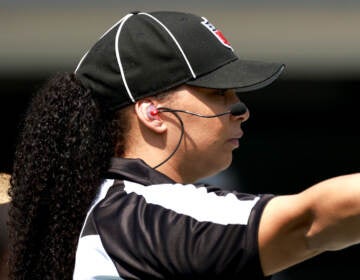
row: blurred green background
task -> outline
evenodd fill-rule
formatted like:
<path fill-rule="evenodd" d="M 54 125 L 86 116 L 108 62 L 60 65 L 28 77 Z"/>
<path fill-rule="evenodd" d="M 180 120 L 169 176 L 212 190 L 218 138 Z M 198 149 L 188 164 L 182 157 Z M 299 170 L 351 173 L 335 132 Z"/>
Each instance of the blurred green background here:
<path fill-rule="evenodd" d="M 27 104 L 32 94 L 54 73 L 74 70 L 80 58 L 105 30 L 127 13 L 132 11 L 175 10 L 191 12 L 207 18 L 224 33 L 240 57 L 250 59 L 281 62 L 287 65 L 286 71 L 279 80 L 267 88 L 254 93 L 242 95 L 250 110 L 251 118 L 244 126 L 245 134 L 238 149 L 234 154 L 234 161 L 230 169 L 203 181 L 220 184 L 225 188 L 255 193 L 263 192 L 281 194 L 297 192 L 325 178 L 351 172 L 358 172 L 360 168 L 360 109 L 360 1 L 293 1 L 287 0 L 267 1 L 263 0 L 183 1 L 84 1 L 74 0 L 50 1 L 0 0 L 0 121 L 1 125 L 0 172 L 11 172 L 12 160 L 16 139 Z M 339 252 L 326 253 L 276 275 L 273 279 L 303 279 L 307 277 L 320 277 L 326 279 L 358 279 L 357 262 L 360 252 L 359 247 L 355 246 Z"/>

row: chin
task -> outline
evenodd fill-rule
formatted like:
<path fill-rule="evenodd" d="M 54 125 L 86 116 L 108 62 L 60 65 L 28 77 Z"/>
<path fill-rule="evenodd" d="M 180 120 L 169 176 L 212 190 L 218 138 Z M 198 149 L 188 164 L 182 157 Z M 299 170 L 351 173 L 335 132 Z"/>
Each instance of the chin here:
<path fill-rule="evenodd" d="M 186 163 L 187 167 L 187 172 L 188 172 L 194 175 L 195 179 L 208 177 L 213 176 L 225 170 L 226 169 L 231 165 L 233 157 L 232 153 L 224 152 L 222 152 L 221 156 L 217 155 L 218 156 L 212 156 L 211 158 L 207 157 L 203 157 L 195 166 L 188 166 L 188 163 Z"/>
<path fill-rule="evenodd" d="M 222 161 L 222 163 L 223 164 L 219 165 L 220 161 L 216 162 L 217 164 L 216 168 L 214 164 L 214 169 L 210 171 L 208 175 L 206 175 L 206 177 L 211 176 L 213 176 L 225 170 L 230 167 L 230 166 L 232 162 L 232 156 L 231 159 L 226 161 Z"/>
<path fill-rule="evenodd" d="M 219 169 L 222 169 L 219 171 L 222 171 L 230 167 L 231 163 L 232 163 L 233 157 L 232 153 L 230 153 L 228 157 L 226 157 L 223 161 L 223 166 Z"/>

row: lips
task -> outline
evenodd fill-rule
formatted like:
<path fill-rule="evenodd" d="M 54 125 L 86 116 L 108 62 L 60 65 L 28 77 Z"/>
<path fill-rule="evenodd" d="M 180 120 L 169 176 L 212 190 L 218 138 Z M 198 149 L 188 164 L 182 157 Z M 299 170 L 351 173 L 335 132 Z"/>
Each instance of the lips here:
<path fill-rule="evenodd" d="M 241 129 L 240 132 L 239 130 L 236 134 L 235 133 L 233 137 L 231 137 L 231 140 L 234 139 L 238 140 L 239 139 L 243 137 L 244 133 Z"/>
<path fill-rule="evenodd" d="M 235 148 L 239 147 L 239 141 L 242 137 L 244 133 L 243 132 L 242 130 L 241 130 L 236 133 L 230 138 L 229 138 L 228 142 L 232 144 L 234 147 Z"/>

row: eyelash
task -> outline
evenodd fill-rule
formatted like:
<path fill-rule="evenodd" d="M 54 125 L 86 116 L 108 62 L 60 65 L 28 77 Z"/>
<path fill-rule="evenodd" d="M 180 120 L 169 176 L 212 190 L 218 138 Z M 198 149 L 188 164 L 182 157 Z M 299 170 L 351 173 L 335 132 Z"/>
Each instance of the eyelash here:
<path fill-rule="evenodd" d="M 221 90 L 220 90 L 215 93 L 218 95 L 224 96 L 227 90 L 225 89 Z"/>

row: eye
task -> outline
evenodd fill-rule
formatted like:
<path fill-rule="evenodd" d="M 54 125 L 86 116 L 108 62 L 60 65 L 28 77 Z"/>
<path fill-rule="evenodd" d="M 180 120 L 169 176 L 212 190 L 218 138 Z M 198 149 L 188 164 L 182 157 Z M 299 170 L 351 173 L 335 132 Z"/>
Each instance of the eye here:
<path fill-rule="evenodd" d="M 226 94 L 227 90 L 228 89 L 218 89 L 220 90 L 216 90 L 215 93 L 217 95 L 225 96 L 224 95 Z"/>

